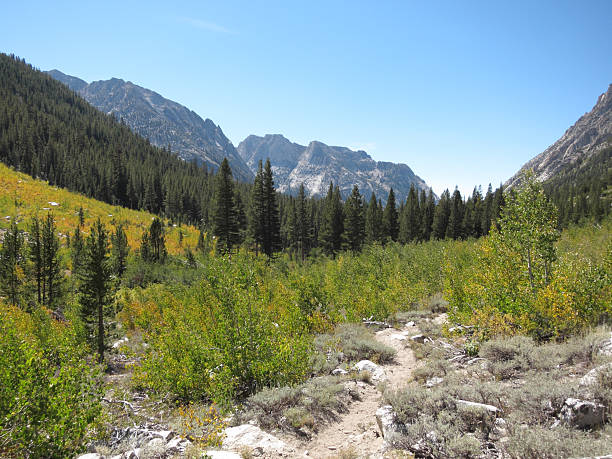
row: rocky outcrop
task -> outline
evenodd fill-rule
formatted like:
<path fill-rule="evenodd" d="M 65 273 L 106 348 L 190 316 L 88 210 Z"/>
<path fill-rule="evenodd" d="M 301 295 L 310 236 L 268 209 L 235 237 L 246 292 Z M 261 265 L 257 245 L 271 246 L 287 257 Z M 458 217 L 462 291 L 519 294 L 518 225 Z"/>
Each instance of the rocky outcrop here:
<path fill-rule="evenodd" d="M 379 429 L 384 441 L 384 446 L 388 448 L 392 443 L 391 441 L 394 435 L 403 433 L 405 428 L 402 424 L 397 421 L 395 412 L 390 404 L 379 407 L 375 414 L 376 419 Z"/>
<path fill-rule="evenodd" d="M 566 168 L 585 161 L 591 156 L 612 143 L 612 83 L 606 92 L 600 96 L 596 104 L 591 111 L 582 116 L 574 125 L 570 127 L 560 139 L 540 154 L 527 163 L 510 179 L 505 184 L 506 188 L 520 184 L 522 172 L 532 168 L 538 181 L 545 181 L 551 178 Z"/>
<path fill-rule="evenodd" d="M 608 371 L 612 371 L 612 362 L 604 364 L 592 369 L 585 375 L 580 379 L 579 383 L 581 387 L 588 387 L 593 385 L 597 383 L 600 374 Z"/>
<path fill-rule="evenodd" d="M 231 450 L 241 450 L 246 449 L 251 451 L 254 455 L 275 454 L 281 456 L 290 453 L 290 449 L 287 444 L 274 436 L 265 432 L 255 425 L 247 424 L 242 425 L 225 429 L 225 437 L 223 441 L 223 448 Z"/>
<path fill-rule="evenodd" d="M 587 401 L 574 398 L 568 398 L 565 401 L 560 414 L 560 419 L 568 425 L 573 427 L 582 428 L 591 428 L 596 427 L 604 423 L 606 419 L 606 408 L 604 405 L 590 401 Z"/>
<path fill-rule="evenodd" d="M 253 174 L 219 126 L 209 119 L 204 120 L 193 111 L 150 90 L 121 79 L 114 78 L 107 80 L 88 83 L 75 77 L 70 76 L 56 70 L 48 72 L 52 77 L 65 84 L 102 112 L 113 115 L 122 120 L 135 132 L 148 139 L 154 145 L 164 148 L 170 146 L 171 150 L 184 160 L 205 163 L 214 170 L 218 168 L 225 156 L 229 161 L 234 177 L 243 181 L 252 181 Z"/>
<path fill-rule="evenodd" d="M 405 200 L 412 184 L 419 190 L 429 190 L 427 184 L 406 165 L 387 162 L 376 162 L 364 151 L 354 151 L 346 147 L 330 146 L 318 141 L 311 141 L 308 146 L 297 145 L 279 134 L 262 137 L 251 135 L 238 145 L 238 151 L 254 173 L 259 161 L 264 162 L 269 157 L 275 177 L 275 183 L 279 191 L 293 194 L 297 193 L 302 183 L 308 196 L 321 196 L 326 195 L 330 181 L 339 186 L 342 196 L 347 198 L 355 184 L 363 195 L 368 199 L 373 191 L 384 203 L 392 187 L 398 201 Z"/>

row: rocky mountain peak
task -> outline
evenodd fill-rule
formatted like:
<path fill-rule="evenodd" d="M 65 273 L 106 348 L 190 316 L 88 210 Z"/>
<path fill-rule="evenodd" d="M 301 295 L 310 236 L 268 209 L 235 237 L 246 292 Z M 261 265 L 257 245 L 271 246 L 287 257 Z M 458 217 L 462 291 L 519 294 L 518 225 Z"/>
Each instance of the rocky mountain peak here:
<path fill-rule="evenodd" d="M 234 177 L 243 181 L 252 181 L 253 174 L 219 126 L 208 118 L 204 120 L 194 112 L 175 102 L 167 99 L 155 92 L 119 78 L 114 78 L 89 83 L 54 70 L 49 72 L 49 75 L 67 85 L 94 106 L 105 113 L 114 115 L 123 119 L 132 130 L 149 139 L 151 143 L 160 147 L 170 146 L 171 150 L 184 160 L 204 163 L 214 170 L 218 168 L 224 157 L 228 158 Z"/>
<path fill-rule="evenodd" d="M 252 135 L 243 140 L 238 146 L 238 151 L 252 171 L 256 171 L 258 162 L 270 159 L 278 190 L 282 192 L 296 193 L 302 183 L 310 196 L 324 196 L 331 180 L 339 186 L 343 197 L 348 196 L 354 185 L 358 186 L 367 200 L 373 192 L 384 201 L 387 197 L 389 191 L 392 187 L 400 199 L 405 199 L 412 184 L 418 189 L 429 189 L 425 182 L 420 178 L 406 165 L 374 161 L 364 150 L 355 151 L 345 147 L 328 145 L 316 140 L 309 142 L 308 146 L 299 145 L 278 134 L 268 134 L 263 137 Z"/>
<path fill-rule="evenodd" d="M 599 96 L 595 105 L 591 111 L 586 113 L 572 126 L 566 131 L 562 137 L 540 154 L 528 162 L 511 178 L 506 182 L 505 187 L 511 187 L 519 184 L 524 170 L 532 169 L 539 181 L 546 181 L 567 167 L 570 167 L 578 161 L 586 160 L 599 151 L 612 143 L 612 84 L 610 84 L 606 92 Z"/>

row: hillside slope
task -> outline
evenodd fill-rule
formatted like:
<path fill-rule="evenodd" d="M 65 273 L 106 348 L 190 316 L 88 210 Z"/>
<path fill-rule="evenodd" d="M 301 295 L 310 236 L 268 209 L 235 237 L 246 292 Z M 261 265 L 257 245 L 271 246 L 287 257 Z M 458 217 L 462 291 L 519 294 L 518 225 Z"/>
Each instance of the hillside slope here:
<path fill-rule="evenodd" d="M 208 186 L 212 176 L 194 163 L 187 163 L 166 150 L 155 147 L 111 116 L 102 113 L 64 85 L 15 57 L 0 54 L 0 161 L 26 174 L 46 180 L 51 184 L 67 188 L 105 202 L 135 209 L 143 209 L 184 222 L 198 223 L 207 212 Z"/>
<path fill-rule="evenodd" d="M 79 221 L 78 213 L 81 206 L 84 212 L 86 226 L 92 224 L 98 217 L 109 228 L 118 223 L 123 223 L 131 249 L 139 248 L 142 234 L 150 225 L 154 215 L 148 212 L 132 210 L 104 203 L 67 190 L 53 186 L 42 180 L 37 180 L 25 174 L 17 172 L 0 163 L 0 232 L 9 226 L 13 217 L 23 229 L 30 218 L 35 215 L 42 217 L 51 212 L 54 217 L 61 240 L 65 240 L 67 232 L 72 234 Z M 198 238 L 198 231 L 192 226 L 184 225 L 180 228 L 167 222 L 166 233 L 166 246 L 170 254 L 182 254 L 185 247 L 195 248 Z M 181 232 L 183 242 L 179 241 Z M 83 231 L 88 234 L 87 226 Z"/>
<path fill-rule="evenodd" d="M 115 78 L 103 81 L 96 81 L 89 84 L 81 79 L 65 74 L 57 70 L 46 72 L 57 80 L 67 85 L 91 104 L 106 114 L 111 114 L 122 120 L 133 130 L 149 140 L 152 144 L 163 148 L 170 146 L 171 150 L 184 160 L 205 163 L 214 170 L 218 168 L 224 157 L 228 158 L 235 178 L 244 181 L 252 181 L 253 175 L 236 150 L 219 126 L 209 119 L 203 119 L 197 114 L 186 107 L 163 97 L 157 93 L 124 80 Z"/>
<path fill-rule="evenodd" d="M 612 83 L 606 92 L 599 96 L 596 104 L 591 111 L 582 116 L 575 124 L 568 129 L 561 138 L 543 152 L 529 161 L 511 178 L 505 183 L 505 187 L 511 187 L 520 183 L 521 174 L 526 170 L 533 169 L 536 176 L 540 181 L 546 181 L 561 173 L 564 169 L 573 167 L 586 161 L 593 155 L 605 148 L 612 143 Z"/>

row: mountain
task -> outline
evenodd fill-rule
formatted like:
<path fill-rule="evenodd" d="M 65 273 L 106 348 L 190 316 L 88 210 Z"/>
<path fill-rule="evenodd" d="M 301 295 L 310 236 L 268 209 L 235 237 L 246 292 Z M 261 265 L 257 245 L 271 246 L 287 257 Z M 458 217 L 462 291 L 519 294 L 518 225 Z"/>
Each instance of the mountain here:
<path fill-rule="evenodd" d="M 505 187 L 511 187 L 520 183 L 520 178 L 523 171 L 532 169 L 539 181 L 546 181 L 552 179 L 567 170 L 588 162 L 592 157 L 612 144 L 612 83 L 606 92 L 599 96 L 596 104 L 591 111 L 582 116 L 574 125 L 569 128 L 561 138 L 543 152 L 528 162 L 511 178 L 505 183 Z"/>
<path fill-rule="evenodd" d="M 170 146 L 171 150 L 184 160 L 205 163 L 214 170 L 218 168 L 224 157 L 228 158 L 235 178 L 242 181 L 252 181 L 253 174 L 219 126 L 209 119 L 204 120 L 193 111 L 150 90 L 117 78 L 89 83 L 56 70 L 50 70 L 48 74 L 71 88 L 91 104 L 103 112 L 121 118 L 133 130 L 144 137 L 149 139 L 152 144 L 161 147 Z"/>
<path fill-rule="evenodd" d="M 429 190 L 427 184 L 412 171 L 407 165 L 375 161 L 364 151 L 354 151 L 346 147 L 330 146 L 314 140 L 307 147 L 291 142 L 280 134 L 272 135 L 268 134 L 263 137 L 253 135 L 249 136 L 238 145 L 238 152 L 254 173 L 259 161 L 264 161 L 269 157 L 274 174 L 277 189 L 282 192 L 295 193 L 303 182 L 306 192 L 311 196 L 322 196 L 326 194 L 330 181 L 339 186 L 341 193 L 345 197 L 351 192 L 353 185 L 357 185 L 367 200 L 372 192 L 384 201 L 391 187 L 400 201 L 405 199 L 413 183 L 418 190 Z"/>

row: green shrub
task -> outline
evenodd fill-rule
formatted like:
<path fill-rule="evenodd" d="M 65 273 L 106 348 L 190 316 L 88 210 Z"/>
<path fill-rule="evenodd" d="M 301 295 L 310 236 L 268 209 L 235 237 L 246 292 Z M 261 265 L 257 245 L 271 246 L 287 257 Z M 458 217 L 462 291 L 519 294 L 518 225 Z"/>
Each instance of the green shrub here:
<path fill-rule="evenodd" d="M 311 379 L 300 385 L 293 387 L 266 388 L 244 400 L 243 409 L 236 414 L 235 422 L 243 423 L 255 418 L 263 428 L 298 429 L 304 427 L 314 429 L 316 425 L 337 417 L 338 413 L 345 411 L 347 405 L 353 397 L 345 390 L 341 379 L 330 376 L 324 376 Z"/>
<path fill-rule="evenodd" d="M 89 366 L 85 359 L 85 349 L 79 344 L 72 326 L 55 322 L 45 311 L 37 310 L 31 315 L 13 307 L 0 304 L 0 334 L 2 338 L 0 342 L 0 456 L 5 457 L 59 458 L 74 455 L 82 450 L 88 436 L 97 424 L 101 410 L 100 402 L 101 396 L 100 374 L 98 370 Z"/>
<path fill-rule="evenodd" d="M 210 399 L 225 404 L 232 398 L 245 396 L 267 387 L 302 381 L 308 370 L 311 340 L 299 310 L 291 301 L 285 286 L 279 280 L 271 278 L 264 262 L 248 256 L 235 255 L 232 260 L 225 258 L 211 259 L 199 284 L 186 288 L 175 287 L 162 292 L 163 304 L 171 305 L 160 309 L 158 322 L 150 324 L 151 329 L 146 331 L 146 340 L 150 345 L 141 366 L 136 369 L 135 380 L 139 385 L 160 391 L 169 392 L 184 400 Z"/>
<path fill-rule="evenodd" d="M 527 426 L 516 425 L 512 430 L 512 434 L 505 444 L 505 449 L 509 457 L 519 459 L 550 459 L 574 457 L 599 456 L 609 454 L 610 448 L 609 437 L 611 432 L 602 432 L 601 438 L 594 438 L 586 432 L 561 426 L 552 429 L 541 426 Z"/>

